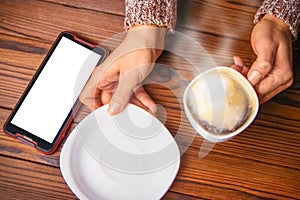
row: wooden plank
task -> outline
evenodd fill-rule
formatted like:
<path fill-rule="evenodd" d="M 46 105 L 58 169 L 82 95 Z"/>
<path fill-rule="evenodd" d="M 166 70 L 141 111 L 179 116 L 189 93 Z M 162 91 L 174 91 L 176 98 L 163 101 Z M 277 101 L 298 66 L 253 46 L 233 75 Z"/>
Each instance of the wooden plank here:
<path fill-rule="evenodd" d="M 99 1 L 95 2 L 89 1 L 82 1 L 78 0 L 74 2 L 66 1 L 61 1 L 51 0 L 52 4 L 44 2 L 29 0 L 26 5 L 11 1 L 4 1 L 0 10 L 2 10 L 2 19 L 5 23 L 2 26 L 5 32 L 9 33 L 37 39 L 45 39 L 49 41 L 62 30 L 74 30 L 77 32 L 92 36 L 98 41 L 104 38 L 103 36 L 112 36 L 111 32 L 106 32 L 110 30 L 121 32 L 123 31 L 123 19 L 124 7 L 123 2 L 113 3 L 110 1 Z M 223 34 L 241 39 L 245 38 L 245 33 L 249 41 L 249 35 L 253 25 L 252 20 L 257 5 L 246 4 L 240 5 L 233 1 L 224 2 L 215 0 L 214 2 L 208 1 L 196 1 L 192 3 L 179 3 L 178 12 L 178 28 L 183 27 L 208 33 L 218 35 Z M 237 20 L 244 22 L 236 29 Z M 52 34 L 56 29 L 56 34 Z M 76 16 L 85 16 L 80 18 Z M 49 39 L 49 35 L 53 36 Z"/>
<path fill-rule="evenodd" d="M 17 101 L 22 94 L 38 68 L 50 46 L 50 45 L 45 43 L 39 42 L 33 40 L 16 37 L 3 34 L 0 34 L 1 39 L 0 42 L 0 53 L 1 57 L 0 66 L 0 90 L 1 106 L 12 109 L 15 105 Z"/>
<path fill-rule="evenodd" d="M 65 182 L 58 168 L 21 160 L 7 157 L 3 156 L 0 156 L 0 182 L 1 186 L 0 190 L 1 194 L 1 199 L 34 199 L 76 199 L 78 198 L 74 195 Z M 196 199 L 194 197 L 170 191 L 166 193 L 163 199 L 185 199 L 192 200 Z"/>
<path fill-rule="evenodd" d="M 251 30 L 253 26 L 253 18 L 259 4 L 258 1 L 251 1 L 243 2 L 239 1 L 205 0 L 195 0 L 197 1 L 182 2 L 178 9 L 178 24 L 183 27 L 194 30 L 199 30 L 206 33 L 220 36 L 225 37 L 230 37 L 249 41 L 250 37 Z"/>
<path fill-rule="evenodd" d="M 7 157 L 0 155 L 0 169 L 1 199 L 10 199 L 14 198 L 21 199 L 76 199 L 75 195 L 71 191 L 66 184 L 60 172 L 59 168 L 43 165 L 36 163 L 13 158 Z"/>
<path fill-rule="evenodd" d="M 299 171 L 295 169 L 283 168 L 265 163 L 256 162 L 246 159 L 239 159 L 238 157 L 226 156 L 216 153 L 203 159 L 199 159 L 196 157 L 198 149 L 190 148 L 182 159 L 180 171 L 170 191 L 177 192 L 196 197 L 201 195 L 204 198 L 253 198 L 257 197 L 272 198 L 299 198 L 298 191 L 300 187 L 299 178 Z M 1 156 L 1 185 L 9 191 L 14 190 L 26 193 L 29 186 L 31 191 L 39 191 L 38 194 L 46 198 L 55 195 L 59 198 L 67 198 L 61 195 L 70 195 L 64 184 L 58 168 L 48 167 L 34 163 L 14 159 Z M 24 171 L 26 171 L 26 176 L 24 177 Z M 33 194 L 29 193 L 27 197 Z M 280 190 L 280 195 L 277 194 Z"/>
<path fill-rule="evenodd" d="M 124 6 L 124 1 L 120 1 L 102 0 L 95 1 L 93 0 L 71 0 L 73 1 L 67 0 L 45 0 L 43 1 L 50 2 L 58 4 L 61 4 L 68 7 L 74 7 L 78 9 L 89 10 L 97 11 L 98 12 L 109 13 L 122 16 L 124 15 L 125 5 Z"/>
<path fill-rule="evenodd" d="M 170 190 L 191 195 L 200 196 L 207 199 L 228 199 L 261 198 L 273 198 L 277 199 L 286 198 L 299 198 L 300 181 L 300 174 L 298 169 L 274 165 L 270 163 L 261 162 L 250 159 L 246 159 L 227 154 L 221 154 L 213 152 L 204 159 L 197 158 L 198 150 L 197 148 L 189 148 L 186 157 L 182 157 L 181 167 L 175 183 Z"/>
<path fill-rule="evenodd" d="M 218 0 L 210 1 L 192 1 L 188 2 L 180 0 L 178 2 L 178 20 L 177 27 L 180 28 L 184 27 L 189 29 L 193 29 L 200 30 L 204 32 L 215 33 L 224 33 L 224 30 L 229 31 L 229 35 L 242 36 L 240 33 L 245 33 L 250 34 L 249 30 L 253 27 L 253 16 L 259 4 L 258 1 L 241 2 L 237 1 L 228 1 L 226 2 Z M 122 16 L 124 15 L 124 1 L 117 1 L 117 2 L 105 0 L 95 2 L 91 0 L 84 1 L 80 0 L 71 1 L 65 0 L 61 1 L 55 0 L 45 0 L 57 4 L 61 4 L 68 7 L 74 7 L 78 9 L 90 10 L 107 13 L 111 13 Z M 236 25 L 239 21 L 243 22 L 237 31 Z M 220 27 L 220 21 L 224 26 Z M 216 20 L 218 25 L 216 27 Z"/>
<path fill-rule="evenodd" d="M 229 66 L 233 64 L 233 56 L 241 56 L 244 60 L 246 66 L 251 66 L 252 63 L 256 58 L 251 47 L 250 41 L 246 40 L 242 40 L 235 38 L 229 38 L 231 37 L 226 38 L 220 37 L 216 35 L 212 35 L 201 31 L 190 30 L 186 29 L 180 29 L 179 31 L 196 42 L 206 51 L 207 55 L 202 55 L 198 52 L 197 52 L 195 48 L 190 49 L 190 47 L 183 43 L 182 46 L 186 46 L 187 49 L 186 54 L 195 53 L 195 59 L 197 58 L 200 63 L 205 61 L 202 60 L 208 59 L 212 59 L 212 60 L 216 66 Z M 240 37 L 247 38 L 243 33 Z M 206 42 L 208 41 L 215 41 L 213 42 Z M 200 66 L 193 66 L 196 67 L 202 67 Z M 177 45 L 179 49 L 180 45 Z M 186 56 L 185 54 L 180 56 Z"/>
<path fill-rule="evenodd" d="M 65 31 L 72 31 L 78 34 L 91 39 L 98 43 L 115 34 L 123 31 L 123 17 L 114 14 L 99 12 L 98 11 L 81 9 L 74 7 L 67 7 L 61 4 L 56 4 L 47 2 L 31 0 L 26 1 L 26 3 L 20 3 L 16 0 L 10 1 L 2 1 L 0 7 L 0 16 L 1 26 L 0 33 L 4 33 L 16 36 L 46 41 L 50 43 L 55 39 L 60 32 Z"/>

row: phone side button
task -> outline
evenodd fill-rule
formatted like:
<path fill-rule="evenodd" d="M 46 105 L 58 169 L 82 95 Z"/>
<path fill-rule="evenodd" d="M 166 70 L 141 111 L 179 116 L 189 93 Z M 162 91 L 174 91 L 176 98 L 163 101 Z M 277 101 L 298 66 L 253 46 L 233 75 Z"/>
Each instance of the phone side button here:
<path fill-rule="evenodd" d="M 34 142 L 28 141 L 28 140 L 23 138 L 23 137 L 18 136 L 17 138 L 21 141 L 33 147 L 36 147 L 36 144 L 32 143 Z"/>

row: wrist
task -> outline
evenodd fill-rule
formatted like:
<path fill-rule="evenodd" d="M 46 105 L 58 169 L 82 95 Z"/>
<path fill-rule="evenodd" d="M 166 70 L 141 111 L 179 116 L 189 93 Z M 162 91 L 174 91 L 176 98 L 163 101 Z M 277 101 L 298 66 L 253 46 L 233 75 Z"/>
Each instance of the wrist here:
<path fill-rule="evenodd" d="M 125 0 L 125 13 L 124 26 L 125 30 L 127 30 L 134 26 L 154 24 L 160 27 L 165 27 L 172 32 L 175 30 L 176 19 L 177 15 L 177 0 L 156 0 L 152 1 L 142 0 Z"/>
<path fill-rule="evenodd" d="M 292 37 L 292 33 L 291 33 L 289 25 L 283 20 L 275 16 L 268 14 L 266 14 L 262 19 L 261 21 L 266 21 L 273 24 L 274 28 L 277 28 L 278 29 L 282 32 L 289 37 Z"/>
<path fill-rule="evenodd" d="M 269 21 L 275 25 L 283 29 L 289 30 L 289 25 L 283 20 L 275 16 L 268 14 L 266 14 L 262 19 L 262 20 L 266 20 Z"/>
<path fill-rule="evenodd" d="M 289 27 L 290 31 L 293 36 L 294 39 L 297 39 L 298 34 L 300 31 L 300 19 L 299 21 L 300 15 L 300 1 L 298 0 L 287 0 L 289 1 L 283 0 L 264 0 L 263 2 L 257 11 L 254 17 L 254 22 L 255 24 L 259 22 L 262 18 L 268 14 L 276 17 L 284 21 Z"/>
<path fill-rule="evenodd" d="M 131 27 L 128 31 L 125 40 L 132 44 L 129 46 L 134 46 L 134 48 L 139 49 L 154 49 L 158 51 L 158 52 L 162 52 L 164 48 L 165 44 L 165 39 L 167 31 L 167 27 L 159 27 L 155 25 L 138 25 Z"/>

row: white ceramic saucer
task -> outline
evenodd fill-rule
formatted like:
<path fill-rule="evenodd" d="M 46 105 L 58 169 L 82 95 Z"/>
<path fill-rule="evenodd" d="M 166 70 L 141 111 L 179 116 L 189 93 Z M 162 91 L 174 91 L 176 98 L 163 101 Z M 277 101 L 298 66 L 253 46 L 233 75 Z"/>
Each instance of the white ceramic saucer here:
<path fill-rule="evenodd" d="M 179 169 L 180 161 L 180 155 L 177 144 L 167 129 L 153 116 L 139 107 L 130 104 L 121 114 L 113 117 L 108 115 L 106 106 L 101 107 L 90 114 L 76 126 L 66 141 L 62 149 L 60 157 L 60 165 L 62 174 L 69 187 L 79 199 L 111 199 L 115 200 L 120 199 L 160 199 L 166 193 L 173 182 Z"/>

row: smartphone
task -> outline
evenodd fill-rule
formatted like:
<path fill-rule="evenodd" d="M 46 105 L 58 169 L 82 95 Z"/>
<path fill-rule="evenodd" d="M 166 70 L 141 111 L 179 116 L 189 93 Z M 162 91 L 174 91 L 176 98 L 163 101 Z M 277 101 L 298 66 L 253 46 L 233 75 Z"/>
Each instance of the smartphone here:
<path fill-rule="evenodd" d="M 60 142 L 65 135 L 80 105 L 79 96 L 95 67 L 104 60 L 107 55 L 106 49 L 91 43 L 69 32 L 62 32 L 58 37 L 54 43 L 43 61 L 20 99 L 7 120 L 4 126 L 5 133 L 33 147 L 46 154 L 50 154 L 54 152 Z"/>

